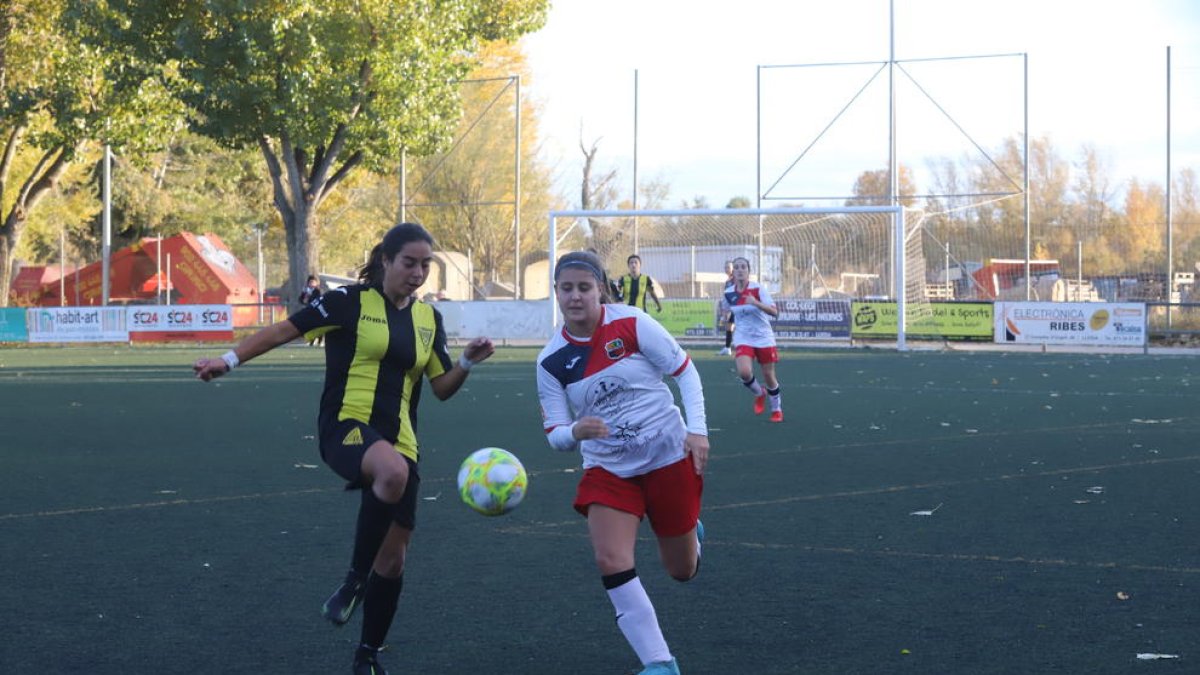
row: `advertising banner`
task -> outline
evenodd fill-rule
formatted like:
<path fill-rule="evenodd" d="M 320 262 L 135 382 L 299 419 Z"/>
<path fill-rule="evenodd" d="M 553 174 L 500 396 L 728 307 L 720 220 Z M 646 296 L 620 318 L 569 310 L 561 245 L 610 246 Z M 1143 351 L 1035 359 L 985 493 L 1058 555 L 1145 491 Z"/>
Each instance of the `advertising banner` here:
<path fill-rule="evenodd" d="M 906 335 L 910 338 L 927 338 L 957 340 L 992 341 L 994 336 L 992 303 L 953 302 L 931 303 L 909 304 L 906 319 Z M 855 301 L 851 305 L 852 327 L 852 336 L 856 338 L 896 338 L 899 321 L 896 302 L 877 302 Z"/>
<path fill-rule="evenodd" d="M 234 339 L 231 305 L 142 305 L 123 308 L 127 315 L 129 339 L 136 342 L 161 341 L 228 341 Z"/>
<path fill-rule="evenodd" d="M 717 335 L 716 303 L 711 300 L 662 300 L 663 311 L 659 314 L 652 305 L 648 311 L 649 315 L 657 320 L 675 337 L 711 337 Z"/>
<path fill-rule="evenodd" d="M 0 342 L 24 342 L 29 338 L 26 326 L 26 309 L 20 308 L 0 308 Z"/>
<path fill-rule="evenodd" d="M 1146 342 L 1146 309 L 1143 303 L 1082 302 L 1078 303 L 998 302 L 995 317 L 995 339 L 996 343 L 1015 344 L 1103 345 L 1145 346 Z"/>
<path fill-rule="evenodd" d="M 77 307 L 51 308 L 33 308 L 25 310 L 29 342 L 35 343 L 58 342 L 125 342 L 129 340 L 129 334 L 125 307 Z"/>
<path fill-rule="evenodd" d="M 782 339 L 831 339 L 842 338 L 849 339 L 851 335 L 851 327 L 850 300 L 781 299 L 777 298 L 776 303 L 780 311 L 778 318 L 772 321 L 776 337 Z"/>

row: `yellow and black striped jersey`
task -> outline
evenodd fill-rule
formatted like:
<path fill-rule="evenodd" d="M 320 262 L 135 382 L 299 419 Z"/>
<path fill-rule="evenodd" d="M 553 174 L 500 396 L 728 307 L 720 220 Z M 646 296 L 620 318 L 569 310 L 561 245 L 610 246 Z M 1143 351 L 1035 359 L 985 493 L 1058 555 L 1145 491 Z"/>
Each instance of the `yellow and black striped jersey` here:
<path fill-rule="evenodd" d="M 377 286 L 355 285 L 332 290 L 288 318 L 310 340 L 321 335 L 325 337 L 326 371 L 319 416 L 320 426 L 351 419 L 367 424 L 393 443 L 398 451 L 416 461 L 419 454 L 416 428 L 422 376 L 434 379 L 452 368 L 441 316 L 432 306 L 414 299 L 406 308 L 396 309 Z"/>
<path fill-rule="evenodd" d="M 650 291 L 654 289 L 654 280 L 648 275 L 642 274 L 636 278 L 629 275 L 620 276 L 618 283 L 618 299 L 621 303 L 635 306 L 645 311 L 647 310 L 647 297 Z"/>

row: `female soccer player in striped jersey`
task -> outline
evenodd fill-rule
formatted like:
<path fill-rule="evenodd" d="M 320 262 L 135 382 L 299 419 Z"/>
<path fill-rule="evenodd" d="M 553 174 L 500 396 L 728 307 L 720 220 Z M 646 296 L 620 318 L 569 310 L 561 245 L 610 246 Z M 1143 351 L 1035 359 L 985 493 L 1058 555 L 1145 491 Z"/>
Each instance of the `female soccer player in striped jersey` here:
<path fill-rule="evenodd" d="M 387 675 L 377 658 L 393 621 L 401 591 L 406 554 L 413 533 L 419 483 L 416 414 L 423 378 L 427 378 L 434 395 L 444 401 L 459 390 L 473 365 L 490 357 L 495 349 L 488 338 L 474 338 L 454 363 L 450 357 L 440 314 L 432 305 L 417 301 L 415 293 L 429 275 L 434 239 L 421 225 L 405 223 L 389 229 L 360 272 L 360 283 L 331 291 L 284 320 L 250 335 L 222 357 L 197 360 L 194 366 L 196 376 L 205 382 L 228 373 L 233 367 L 300 337 L 326 336 L 326 374 L 318 421 L 319 450 L 324 461 L 347 482 L 347 489 L 362 489 L 350 574 L 323 606 L 323 614 L 336 624 L 344 624 L 361 601 L 364 610 L 361 637 L 352 665 L 355 675 Z"/>
<path fill-rule="evenodd" d="M 703 528 L 698 518 L 709 447 L 701 382 L 696 369 L 674 338 L 644 311 L 627 305 L 603 303 L 607 281 L 597 257 L 585 251 L 562 256 L 555 267 L 555 294 L 566 325 L 540 352 L 537 367 L 537 384 L 547 439 L 555 449 L 581 452 L 584 470 L 573 507 L 586 517 L 596 564 L 616 614 L 618 626 L 643 664 L 642 675 L 679 675 L 679 668 L 664 639 L 653 607 L 633 567 L 640 519 L 648 516 L 666 572 L 679 581 L 688 581 L 697 573 Z M 663 374 L 674 376 L 681 394 L 686 425 Z"/>
<path fill-rule="evenodd" d="M 783 422 L 783 416 L 779 383 L 776 376 L 775 364 L 779 361 L 774 332 L 769 319 L 778 316 L 779 311 L 767 289 L 750 280 L 750 264 L 748 259 L 740 257 L 733 260 L 733 280 L 726 286 L 722 300 L 722 308 L 730 313 L 734 326 L 735 364 L 738 375 L 754 396 L 754 413 L 758 415 L 764 412 L 766 400 L 769 395 L 772 413 L 769 418 L 771 422 Z M 755 359 L 759 364 L 763 381 L 761 386 L 753 375 L 753 363 Z"/>

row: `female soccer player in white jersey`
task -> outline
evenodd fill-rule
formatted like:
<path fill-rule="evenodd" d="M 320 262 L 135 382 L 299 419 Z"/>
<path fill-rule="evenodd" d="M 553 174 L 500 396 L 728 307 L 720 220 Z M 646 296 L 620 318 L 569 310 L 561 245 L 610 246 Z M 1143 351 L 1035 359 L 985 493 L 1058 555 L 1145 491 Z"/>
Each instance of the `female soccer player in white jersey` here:
<path fill-rule="evenodd" d="M 698 518 L 709 447 L 701 379 L 687 354 L 661 325 L 637 307 L 604 303 L 607 281 L 598 258 L 589 252 L 573 252 L 560 257 L 555 268 L 555 295 L 566 325 L 539 353 L 537 383 L 547 437 L 554 449 L 581 452 L 584 470 L 573 507 L 587 519 L 595 560 L 616 614 L 618 626 L 643 664 L 642 675 L 679 674 L 679 668 L 665 641 L 652 604 L 640 582 L 634 566 L 636 541 L 640 520 L 647 516 L 658 541 L 660 557 L 667 572 L 678 581 L 689 581 L 698 571 L 703 528 Z M 673 375 L 680 391 L 687 424 L 662 376 Z"/>
<path fill-rule="evenodd" d="M 778 316 L 779 311 L 767 289 L 750 280 L 750 264 L 747 258 L 740 257 L 733 260 L 733 279 L 725 288 L 722 300 L 722 308 L 730 313 L 735 327 L 733 339 L 737 374 L 754 396 L 754 413 L 758 415 L 764 412 L 766 399 L 769 395 L 772 413 L 769 418 L 771 422 L 783 422 L 783 416 L 779 383 L 776 376 L 775 364 L 779 361 L 774 332 L 769 320 Z M 764 382 L 760 385 L 753 375 L 753 363 L 757 359 Z"/>

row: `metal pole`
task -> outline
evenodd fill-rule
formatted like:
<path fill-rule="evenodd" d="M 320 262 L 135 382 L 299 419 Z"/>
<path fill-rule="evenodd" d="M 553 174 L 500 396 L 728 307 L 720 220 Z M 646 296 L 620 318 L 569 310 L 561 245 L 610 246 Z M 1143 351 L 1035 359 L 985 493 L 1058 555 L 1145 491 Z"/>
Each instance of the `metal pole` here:
<path fill-rule="evenodd" d="M 66 306 L 65 287 L 66 261 L 65 256 L 65 227 L 60 229 L 60 306 Z"/>
<path fill-rule="evenodd" d="M 264 287 L 265 280 L 262 244 L 262 237 L 265 227 L 265 223 L 254 224 L 257 237 L 257 272 L 259 292 L 259 325 L 263 324 L 264 320 L 265 286 Z"/>
<path fill-rule="evenodd" d="M 633 179 L 632 208 L 636 211 L 638 207 L 638 154 L 639 88 L 639 72 L 635 68 L 634 73 L 633 112 L 633 162 L 632 167 Z M 639 235 L 639 218 L 635 215 L 633 221 L 634 240 L 633 247 L 634 254 L 638 254 L 640 242 Z"/>
<path fill-rule="evenodd" d="M 521 185 L 521 97 L 520 89 L 522 79 L 518 74 L 515 78 L 515 96 L 516 102 L 514 152 L 515 175 L 514 182 L 514 221 L 515 241 L 514 246 L 515 266 L 514 273 L 514 300 L 521 298 L 521 259 L 520 255 Z"/>
<path fill-rule="evenodd" d="M 761 210 L 762 200 L 761 178 L 762 170 L 762 130 L 761 77 L 762 67 L 757 65 L 756 70 L 757 123 L 756 138 L 757 151 L 756 184 L 756 208 Z M 763 216 L 760 212 L 757 217 L 758 227 L 758 259 L 759 281 L 763 281 L 762 274 L 763 270 L 764 250 Z"/>
<path fill-rule="evenodd" d="M 170 292 L 173 287 L 171 280 L 171 254 L 167 253 L 167 274 L 166 305 L 171 306 L 171 294 Z"/>
<path fill-rule="evenodd" d="M 110 263 L 112 234 L 111 229 L 111 149 L 107 143 L 104 147 L 103 162 L 103 186 L 102 190 L 103 208 L 102 223 L 103 227 L 102 244 L 102 292 L 101 305 L 108 306 L 110 297 Z"/>
<path fill-rule="evenodd" d="M 948 240 L 945 245 L 945 258 L 944 263 L 945 273 L 943 282 L 949 287 L 951 283 L 950 274 L 950 246 Z"/>
<path fill-rule="evenodd" d="M 762 183 L 762 126 L 761 79 L 762 65 L 756 66 L 756 195 L 755 208 L 761 209 L 762 199 L 762 191 L 761 187 Z"/>
<path fill-rule="evenodd" d="M 1082 239 L 1077 244 L 1077 294 L 1076 301 L 1082 300 L 1082 262 L 1083 258 L 1082 251 Z"/>
<path fill-rule="evenodd" d="M 1166 53 L 1166 189 L 1165 193 L 1166 221 L 1166 239 L 1167 275 L 1166 284 L 1167 290 L 1166 299 L 1168 303 L 1167 308 L 1167 328 L 1172 326 L 1175 287 L 1173 267 L 1173 229 L 1171 189 L 1172 180 L 1171 167 L 1171 47 L 1168 45 Z"/>
<path fill-rule="evenodd" d="M 888 204 L 894 207 L 899 205 L 899 178 L 897 150 L 897 121 L 894 76 L 895 64 L 895 33 L 894 0 L 889 0 L 889 50 L 888 73 L 889 109 L 889 171 Z M 898 287 L 904 285 L 904 279 L 897 274 L 899 266 L 894 264 L 898 257 L 903 255 L 904 232 L 894 237 L 890 259 L 895 269 L 890 277 L 893 286 L 891 295 L 894 299 L 900 297 Z M 899 330 L 903 331 L 905 307 L 898 305 Z M 901 226 L 902 222 L 893 212 L 892 219 L 894 229 Z"/>
<path fill-rule="evenodd" d="M 156 297 L 156 304 L 161 305 L 164 290 L 163 285 L 162 244 L 161 231 L 157 239 L 156 252 L 156 275 L 155 279 Z"/>
<path fill-rule="evenodd" d="M 1030 300 L 1032 296 L 1031 263 L 1031 233 L 1029 187 L 1029 145 L 1028 104 L 1028 54 L 1024 52 L 1023 57 L 1024 87 L 1025 92 L 1024 99 L 1024 156 L 1023 179 L 1024 212 L 1025 230 L 1025 265 L 1026 301 Z"/>

